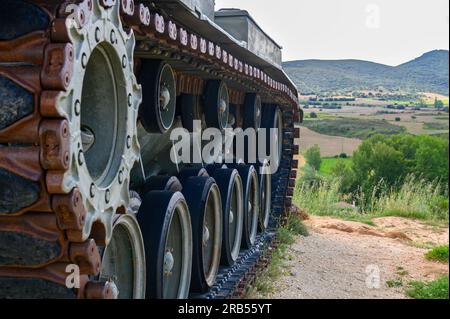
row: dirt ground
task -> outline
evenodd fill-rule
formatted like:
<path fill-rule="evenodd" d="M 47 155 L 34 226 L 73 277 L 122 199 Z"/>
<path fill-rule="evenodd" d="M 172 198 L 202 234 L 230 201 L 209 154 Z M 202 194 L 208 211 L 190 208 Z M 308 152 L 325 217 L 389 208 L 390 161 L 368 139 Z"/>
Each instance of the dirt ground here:
<path fill-rule="evenodd" d="M 344 221 L 326 217 L 311 217 L 306 223 L 310 231 L 310 237 L 299 237 L 297 241 L 288 251 L 289 256 L 283 276 L 278 280 L 274 291 L 265 297 L 278 299 L 346 299 L 375 298 L 379 299 L 406 298 L 404 291 L 407 287 L 408 282 L 414 280 L 432 280 L 449 271 L 448 265 L 429 261 L 424 258 L 424 254 L 428 251 L 425 247 L 442 244 L 448 244 L 449 238 L 449 232 L 448 227 L 441 227 L 403 218 L 391 217 L 374 219 L 375 227 L 355 222 Z M 394 283 L 394 287 L 388 287 Z"/>

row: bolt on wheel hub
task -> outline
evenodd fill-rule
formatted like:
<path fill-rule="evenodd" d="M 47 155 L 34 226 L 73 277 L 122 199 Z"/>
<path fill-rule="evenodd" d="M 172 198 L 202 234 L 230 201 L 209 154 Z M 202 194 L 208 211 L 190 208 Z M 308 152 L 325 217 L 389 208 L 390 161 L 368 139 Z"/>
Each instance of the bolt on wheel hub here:
<path fill-rule="evenodd" d="M 164 256 L 164 272 L 165 276 L 169 276 L 172 275 L 172 271 L 174 267 L 175 261 L 173 254 L 172 255 L 173 249 L 169 248 L 166 252 Z"/>

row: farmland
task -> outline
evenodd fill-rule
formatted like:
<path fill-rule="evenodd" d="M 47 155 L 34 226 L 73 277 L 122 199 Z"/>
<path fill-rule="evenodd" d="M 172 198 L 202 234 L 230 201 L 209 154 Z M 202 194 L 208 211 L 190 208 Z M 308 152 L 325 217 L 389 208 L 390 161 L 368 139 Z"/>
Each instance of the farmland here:
<path fill-rule="evenodd" d="M 373 120 L 369 120 L 354 118 L 345 118 L 330 119 L 323 119 L 311 121 L 307 121 L 304 123 L 305 127 L 321 134 L 335 136 L 339 136 L 351 138 L 364 139 L 370 138 L 372 136 L 378 134 L 391 135 L 403 133 L 407 130 L 400 126 L 392 124 L 386 121 L 377 119 Z"/>

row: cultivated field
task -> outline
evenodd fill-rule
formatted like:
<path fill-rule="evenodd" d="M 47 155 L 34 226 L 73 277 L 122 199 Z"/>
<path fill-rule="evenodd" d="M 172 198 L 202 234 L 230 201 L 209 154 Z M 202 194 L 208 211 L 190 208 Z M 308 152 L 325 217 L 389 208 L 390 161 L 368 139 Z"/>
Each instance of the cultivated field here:
<path fill-rule="evenodd" d="M 333 110 L 329 109 L 322 109 L 322 111 L 312 108 L 305 110 L 305 118 L 309 120 L 310 114 L 313 112 L 317 114 L 320 119 L 331 119 L 339 117 L 348 118 L 353 118 L 361 120 L 386 120 L 388 124 L 391 124 L 403 127 L 407 130 L 408 133 L 416 135 L 429 134 L 429 135 L 440 134 L 449 132 L 448 126 L 449 118 L 448 113 L 440 112 L 433 109 L 416 111 L 411 109 L 405 110 L 389 110 L 379 106 L 373 107 L 351 106 L 342 106 L 342 109 L 337 109 Z"/>
<path fill-rule="evenodd" d="M 321 149 L 321 155 L 325 157 L 332 157 L 344 153 L 351 155 L 359 146 L 362 142 L 361 140 L 353 138 L 348 138 L 332 136 L 325 135 L 317 133 L 307 128 L 302 126 L 301 129 L 301 138 L 298 143 L 302 152 L 315 145 L 319 145 Z"/>

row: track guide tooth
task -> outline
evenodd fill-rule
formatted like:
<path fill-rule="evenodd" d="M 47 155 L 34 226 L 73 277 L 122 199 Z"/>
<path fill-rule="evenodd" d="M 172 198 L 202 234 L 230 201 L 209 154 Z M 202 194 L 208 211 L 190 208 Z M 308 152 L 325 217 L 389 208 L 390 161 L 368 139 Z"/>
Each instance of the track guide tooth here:
<path fill-rule="evenodd" d="M 82 230 L 85 223 L 86 210 L 83 204 L 80 192 L 76 188 L 68 195 L 57 195 L 53 196 L 52 201 L 52 207 L 56 214 L 58 220 L 58 224 L 61 229 L 67 230 L 71 229 L 72 230 L 78 231 Z"/>
<path fill-rule="evenodd" d="M 74 243 L 70 245 L 69 255 L 71 261 L 77 264 L 80 268 L 80 273 L 85 274 L 94 275 L 98 275 L 100 271 L 101 263 L 101 259 L 95 240 L 91 239 L 83 243 Z"/>
<path fill-rule="evenodd" d="M 60 170 L 64 171 L 68 169 L 70 161 L 70 139 L 69 124 L 67 120 L 45 120 L 41 122 L 39 133 L 41 140 L 41 152 L 40 156 L 42 168 L 46 170 Z"/>

